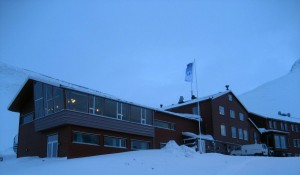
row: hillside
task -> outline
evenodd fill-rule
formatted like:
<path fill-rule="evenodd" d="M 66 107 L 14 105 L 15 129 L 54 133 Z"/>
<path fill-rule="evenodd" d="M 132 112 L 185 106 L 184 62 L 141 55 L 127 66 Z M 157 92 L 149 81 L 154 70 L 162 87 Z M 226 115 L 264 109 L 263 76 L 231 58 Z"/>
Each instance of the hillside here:
<path fill-rule="evenodd" d="M 240 99 L 250 112 L 253 112 L 265 116 L 269 118 L 273 118 L 287 120 L 291 120 L 300 122 L 300 105 L 300 58 L 293 65 L 289 73 L 279 78 L 272 81 L 266 83 L 254 89 L 239 96 Z M 286 114 L 289 113 L 291 114 L 291 117 L 283 116 L 278 114 L 279 111 Z"/>

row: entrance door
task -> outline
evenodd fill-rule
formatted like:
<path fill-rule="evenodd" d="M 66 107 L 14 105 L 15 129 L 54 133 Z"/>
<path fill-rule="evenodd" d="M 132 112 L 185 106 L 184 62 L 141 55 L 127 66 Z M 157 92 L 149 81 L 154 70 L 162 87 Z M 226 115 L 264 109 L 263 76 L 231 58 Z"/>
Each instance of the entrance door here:
<path fill-rule="evenodd" d="M 56 134 L 52 135 L 49 135 L 47 139 L 47 157 L 57 157 L 58 153 L 58 135 Z"/>

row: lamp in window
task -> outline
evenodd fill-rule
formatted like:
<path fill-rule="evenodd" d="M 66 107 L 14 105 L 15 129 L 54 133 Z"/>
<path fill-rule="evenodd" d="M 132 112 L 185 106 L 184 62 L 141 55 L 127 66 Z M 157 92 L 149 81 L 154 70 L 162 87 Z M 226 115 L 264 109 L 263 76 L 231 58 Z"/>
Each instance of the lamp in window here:
<path fill-rule="evenodd" d="M 71 101 L 71 103 L 75 103 L 76 101 L 76 100 L 72 98 Z"/>

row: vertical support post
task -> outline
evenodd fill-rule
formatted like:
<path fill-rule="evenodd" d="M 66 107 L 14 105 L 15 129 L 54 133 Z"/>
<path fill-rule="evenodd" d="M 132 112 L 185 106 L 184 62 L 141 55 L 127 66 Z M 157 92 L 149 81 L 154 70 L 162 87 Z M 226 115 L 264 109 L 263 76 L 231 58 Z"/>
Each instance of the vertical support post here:
<path fill-rule="evenodd" d="M 201 130 L 201 121 L 200 108 L 200 104 L 198 103 L 200 103 L 198 100 L 197 105 L 197 112 L 199 116 L 199 121 L 198 123 L 199 127 L 198 125 L 199 129 L 199 134 L 198 143 L 199 153 L 202 154 L 202 144 L 201 133 L 202 135 Z M 196 83 L 197 98 L 199 98 L 198 91 L 197 75 L 196 66 L 196 62 L 194 58 L 195 73 Z"/>

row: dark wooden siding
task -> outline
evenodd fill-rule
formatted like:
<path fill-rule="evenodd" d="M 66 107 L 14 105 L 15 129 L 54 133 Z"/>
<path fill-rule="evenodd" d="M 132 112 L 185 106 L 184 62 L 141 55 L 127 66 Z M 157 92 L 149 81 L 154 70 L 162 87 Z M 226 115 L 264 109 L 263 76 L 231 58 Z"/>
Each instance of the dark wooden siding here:
<path fill-rule="evenodd" d="M 173 130 L 166 129 L 160 128 L 155 127 L 155 148 L 160 148 L 160 143 L 166 143 L 171 140 L 177 141 L 175 142 L 180 145 L 183 144 L 183 139 L 182 132 L 191 132 L 197 134 L 199 133 L 198 125 L 198 121 L 183 118 L 170 115 L 156 111 L 155 114 L 155 119 L 168 122 L 175 124 L 175 129 Z"/>
<path fill-rule="evenodd" d="M 80 126 L 93 128 L 113 131 L 131 134 L 146 136 L 150 137 L 154 137 L 154 128 L 151 126 L 134 123 L 115 119 L 104 117 L 86 114 L 67 110 L 63 110 L 63 111 L 41 118 L 35 121 L 35 131 L 40 131 L 65 125 L 76 125 Z"/>

